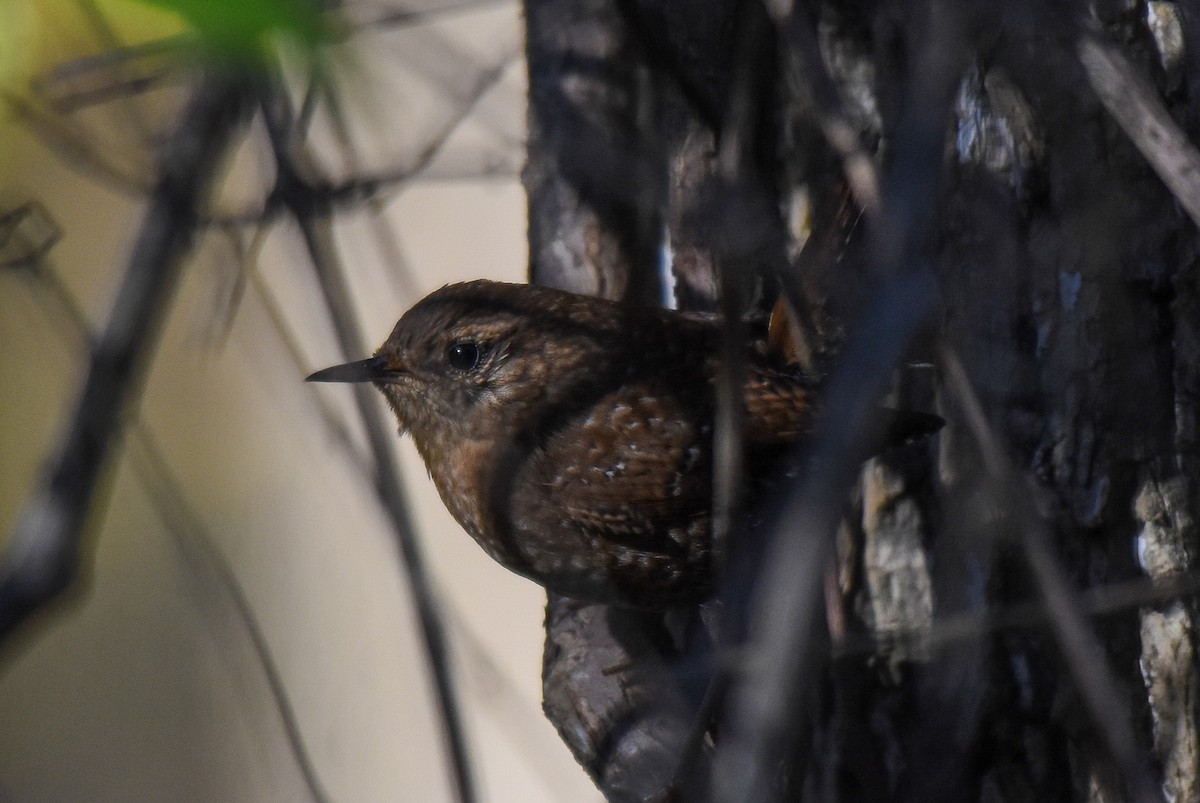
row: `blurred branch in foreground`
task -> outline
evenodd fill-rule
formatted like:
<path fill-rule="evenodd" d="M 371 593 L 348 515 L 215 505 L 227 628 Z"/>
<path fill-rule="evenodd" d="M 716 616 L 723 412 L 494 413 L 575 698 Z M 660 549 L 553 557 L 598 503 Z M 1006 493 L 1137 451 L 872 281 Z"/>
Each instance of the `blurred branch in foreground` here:
<path fill-rule="evenodd" d="M 249 88 L 244 78 L 213 70 L 202 78 L 161 154 L 159 176 L 107 323 L 93 349 L 84 388 L 54 457 L 47 463 L 41 483 L 26 506 L 0 567 L 0 637 L 4 636 L 47 601 L 67 590 L 83 559 L 79 552 L 85 523 L 95 508 L 96 494 L 114 446 L 121 437 L 124 413 L 135 402 L 184 260 L 197 229 L 200 207 L 217 177 L 217 163 L 242 126 L 251 107 Z"/>

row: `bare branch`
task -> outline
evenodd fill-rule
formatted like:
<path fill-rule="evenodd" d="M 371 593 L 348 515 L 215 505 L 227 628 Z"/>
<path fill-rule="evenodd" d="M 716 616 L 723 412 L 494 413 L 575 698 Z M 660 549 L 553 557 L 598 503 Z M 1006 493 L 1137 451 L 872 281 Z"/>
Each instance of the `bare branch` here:
<path fill-rule="evenodd" d="M 931 227 L 935 190 L 942 163 L 944 121 L 965 51 L 955 11 L 936 1 L 921 8 L 934 18 L 906 91 L 907 113 L 900 118 L 895 136 L 896 153 L 871 242 L 877 274 L 885 278 L 827 384 L 824 403 L 827 414 L 806 461 L 803 481 L 785 498 L 761 563 L 758 583 L 751 595 L 746 652 L 749 661 L 734 678 L 713 779 L 715 800 L 771 800 L 780 762 L 798 752 L 811 714 L 818 672 L 828 657 L 827 635 L 822 626 L 823 577 L 833 549 L 833 537 L 851 484 L 877 436 L 872 427 L 873 412 L 889 378 L 920 325 L 933 310 L 936 286 L 921 256 Z"/>
<path fill-rule="evenodd" d="M 966 420 L 983 453 L 999 501 L 1005 514 L 1010 517 L 1006 532 L 1021 548 L 1059 646 L 1080 694 L 1108 750 L 1120 769 L 1128 792 L 1134 800 L 1146 803 L 1162 800 L 1161 792 L 1156 788 L 1151 771 L 1133 736 L 1131 719 L 1100 643 L 1086 621 L 1084 609 L 1068 577 L 1051 551 L 1052 533 L 1031 507 L 1025 484 L 1011 470 L 995 435 L 990 428 L 964 368 L 953 349 L 946 346 L 942 356 L 949 385 L 965 413 Z"/>
<path fill-rule="evenodd" d="M 139 198 L 154 191 L 154 178 L 119 164 L 107 154 L 96 148 L 89 136 L 70 121 L 43 110 L 23 97 L 7 91 L 0 91 L 0 102 L 24 125 L 59 155 L 66 164 L 98 177 L 120 192 Z"/>
<path fill-rule="evenodd" d="M 461 803 L 472 803 L 475 797 L 458 696 L 451 676 L 449 653 L 443 624 L 411 518 L 397 464 L 395 438 L 381 413 L 371 386 L 355 385 L 355 400 L 373 452 L 377 494 L 391 522 L 415 604 L 426 654 L 433 676 L 456 794 Z M 366 347 L 332 237 L 330 225 L 331 204 L 312 188 L 313 162 L 311 155 L 291 138 L 293 115 L 284 89 L 276 85 L 264 89 L 261 101 L 277 163 L 280 200 L 296 219 L 325 297 L 342 350 L 348 358 Z"/>
<path fill-rule="evenodd" d="M 873 156 L 863 145 L 843 108 L 835 85 L 822 59 L 816 34 L 806 15 L 805 5 L 792 2 L 767 2 L 766 6 L 779 30 L 781 43 L 790 51 L 787 63 L 793 72 L 803 73 L 793 78 L 811 86 L 817 120 L 828 144 L 841 159 L 843 172 L 857 203 L 871 218 L 879 214 L 881 202 L 880 181 Z"/>
<path fill-rule="evenodd" d="M 109 462 L 112 446 L 122 431 L 122 415 L 137 395 L 186 254 L 198 226 L 198 209 L 214 179 L 217 162 L 239 129 L 249 108 L 249 94 L 243 80 L 214 70 L 203 78 L 161 156 L 161 172 L 109 318 L 93 350 L 86 383 L 56 454 L 47 465 L 42 480 L 22 514 L 0 569 L 0 637 L 4 636 L 48 600 L 65 590 L 77 574 L 80 561 L 79 544 L 87 517 L 93 509 L 100 478 Z"/>
<path fill-rule="evenodd" d="M 499 83 L 519 55 L 515 53 L 500 64 L 481 73 L 467 96 L 442 123 L 407 165 L 384 168 L 372 172 L 357 174 L 337 182 L 311 179 L 308 191 L 316 202 L 330 206 L 332 211 L 354 209 L 366 203 L 378 212 L 390 196 L 402 190 L 409 182 L 419 179 L 441 151 L 450 137 L 468 117 L 481 99 Z M 206 220 L 209 224 L 227 227 L 246 226 L 260 226 L 272 220 L 284 211 L 285 201 L 276 189 L 267 199 L 264 206 L 211 217 Z"/>
<path fill-rule="evenodd" d="M 167 523 L 167 530 L 196 571 L 203 569 L 212 574 L 244 629 L 268 687 L 275 709 L 279 715 L 289 749 L 314 803 L 328 803 L 332 800 L 319 779 L 280 671 L 258 619 L 235 573 L 220 551 L 201 519 L 188 504 L 184 491 L 152 434 L 144 424 L 138 422 L 132 427 L 135 438 L 131 455 L 136 472 Z"/>
<path fill-rule="evenodd" d="M 443 122 L 409 164 L 395 169 L 378 171 L 372 174 L 359 176 L 337 183 L 329 188 L 332 203 L 339 206 L 350 206 L 375 199 L 382 194 L 398 191 L 407 182 L 419 176 L 441 151 L 450 136 L 472 112 L 480 100 L 502 80 L 510 65 L 519 57 L 514 52 L 511 57 L 479 74 L 466 96 Z"/>
<path fill-rule="evenodd" d="M 25 268 L 37 266 L 43 258 L 61 239 L 62 233 L 57 224 L 38 202 L 28 202 L 0 215 L 0 268 Z"/>
<path fill-rule="evenodd" d="M 252 650 L 261 668 L 291 752 L 314 801 L 324 803 L 330 800 L 318 778 L 280 671 L 260 623 L 233 569 L 225 559 L 200 515 L 189 505 L 184 487 L 172 469 L 158 441 L 143 420 L 134 416 L 129 426 L 133 435 L 132 464 L 136 474 L 166 525 L 166 529 L 194 570 L 211 572 L 244 629 Z M 32 276 L 41 291 L 37 296 L 45 300 L 48 313 L 65 320 L 65 325 L 85 347 L 95 341 L 85 316 L 59 277 L 44 264 Z"/>
<path fill-rule="evenodd" d="M 438 2 L 425 4 L 422 8 L 411 7 L 416 3 L 398 3 L 394 6 L 384 6 L 384 10 L 379 10 L 379 4 L 374 3 L 368 4 L 369 10 L 358 11 L 355 3 L 347 3 L 345 9 L 351 28 L 391 29 L 422 25 L 450 15 L 459 14 L 467 14 L 491 7 L 514 4 L 517 0 L 438 0 Z"/>
<path fill-rule="evenodd" d="M 821 634 L 823 579 L 846 492 L 872 447 L 870 422 L 876 401 L 882 394 L 891 368 L 898 362 L 913 333 L 932 308 L 934 289 L 927 274 L 918 273 L 893 280 L 882 292 L 863 329 L 846 350 L 841 368 L 833 375 L 826 395 L 829 415 L 813 448 L 805 481 L 786 500 L 762 563 L 762 577 L 751 603 L 750 638 L 746 660 L 734 678 L 721 749 L 717 757 L 714 780 L 715 799 L 723 801 L 771 799 L 768 791 L 774 786 L 777 767 L 803 723 L 818 669 L 828 651 Z"/>
<path fill-rule="evenodd" d="M 1028 630 L 1045 627 L 1051 623 L 1052 614 L 1041 603 L 1023 603 L 977 612 L 971 612 L 937 618 L 930 625 L 915 629 L 895 629 L 888 632 L 846 636 L 833 644 L 834 658 L 842 658 L 897 650 L 905 653 L 924 655 L 965 642 L 977 641 L 991 634 L 1007 631 Z M 1200 597 L 1200 573 L 1191 573 L 1160 579 L 1143 578 L 1091 587 L 1078 592 L 1081 613 L 1089 617 L 1102 617 L 1177 600 Z"/>
<path fill-rule="evenodd" d="M 1079 41 L 1078 52 L 1093 88 L 1106 108 L 1174 195 L 1196 225 L 1200 227 L 1200 154 L 1164 107 L 1154 92 L 1121 52 L 1095 34 L 1085 33 Z"/>

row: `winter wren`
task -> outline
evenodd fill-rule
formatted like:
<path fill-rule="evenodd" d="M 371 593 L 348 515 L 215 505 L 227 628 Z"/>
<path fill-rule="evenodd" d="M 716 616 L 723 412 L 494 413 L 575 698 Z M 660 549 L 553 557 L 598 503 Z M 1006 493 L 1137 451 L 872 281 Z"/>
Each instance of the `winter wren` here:
<path fill-rule="evenodd" d="M 478 281 L 442 287 L 408 310 L 373 358 L 326 369 L 308 377 L 312 381 L 376 383 L 414 442 L 450 513 L 496 561 L 558 593 L 586 600 L 653 608 L 700 601 L 712 592 L 710 532 L 714 390 L 720 334 L 718 322 L 667 310 L 642 308 L 535 286 Z M 748 349 L 744 388 L 746 461 L 749 467 L 772 459 L 811 429 L 815 415 L 813 382 L 797 371 L 774 363 L 760 343 Z"/>

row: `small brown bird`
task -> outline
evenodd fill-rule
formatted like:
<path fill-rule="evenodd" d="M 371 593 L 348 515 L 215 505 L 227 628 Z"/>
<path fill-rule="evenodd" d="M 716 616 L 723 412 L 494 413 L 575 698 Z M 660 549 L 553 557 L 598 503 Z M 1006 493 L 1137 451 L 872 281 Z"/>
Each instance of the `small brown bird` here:
<path fill-rule="evenodd" d="M 326 369 L 307 378 L 311 381 L 376 383 L 411 436 L 448 510 L 490 555 L 508 568 L 568 597 L 653 609 L 700 601 L 713 592 L 711 561 L 712 449 L 719 322 L 668 310 L 642 308 L 535 286 L 476 281 L 442 287 L 408 310 L 373 358 Z M 744 388 L 746 461 L 751 468 L 771 461 L 811 430 L 816 412 L 813 380 L 771 358 L 762 342 L 748 348 Z"/>

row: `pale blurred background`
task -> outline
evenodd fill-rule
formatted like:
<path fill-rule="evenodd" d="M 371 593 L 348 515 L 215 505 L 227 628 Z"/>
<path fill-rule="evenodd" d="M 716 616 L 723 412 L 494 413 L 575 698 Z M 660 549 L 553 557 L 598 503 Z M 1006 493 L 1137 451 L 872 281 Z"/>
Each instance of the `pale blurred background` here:
<path fill-rule="evenodd" d="M 317 111 L 311 143 L 332 176 L 386 167 L 418 172 L 370 206 L 337 218 L 336 236 L 367 337 L 360 354 L 340 355 L 306 255 L 291 223 L 206 232 L 190 260 L 110 481 L 109 501 L 94 518 L 83 577 L 73 598 L 45 612 L 0 647 L 0 801 L 296 801 L 310 798 L 249 633 L 218 567 L 227 562 L 265 637 L 317 778 L 331 801 L 437 801 L 453 799 L 427 668 L 393 537 L 362 465 L 365 450 L 348 387 L 304 385 L 307 371 L 368 355 L 412 302 L 443 283 L 477 277 L 522 281 L 526 268 L 525 209 L 518 173 L 522 162 L 525 76 L 519 3 L 486 1 L 357 31 L 331 54 L 349 139 L 339 142 L 333 116 Z M 68 309 L 76 304 L 93 330 L 103 324 L 141 218 L 140 195 L 47 145 L 48 133 L 14 103 L 38 76 L 113 44 L 97 35 L 92 12 L 103 12 L 126 45 L 170 33 L 171 21 L 133 13 L 119 1 L 7 0 L 1 4 L 0 214 L 36 201 L 62 235 L 36 268 L 6 268 L 0 275 L 0 531 L 6 538 L 64 426 L 85 369 L 86 347 Z M 586 801 L 600 798 L 539 711 L 543 591 L 497 566 L 449 519 L 408 442 L 403 442 L 403 469 L 448 627 L 477 786 L 484 801 Z M 168 130 L 169 88 L 123 98 L 98 100 L 55 118 L 133 176 L 153 162 L 135 130 Z M 259 130 L 243 146 L 214 206 L 214 217 L 256 209 L 272 176 Z M 411 8 L 383 2 L 350 4 L 349 19 L 363 22 Z"/>

